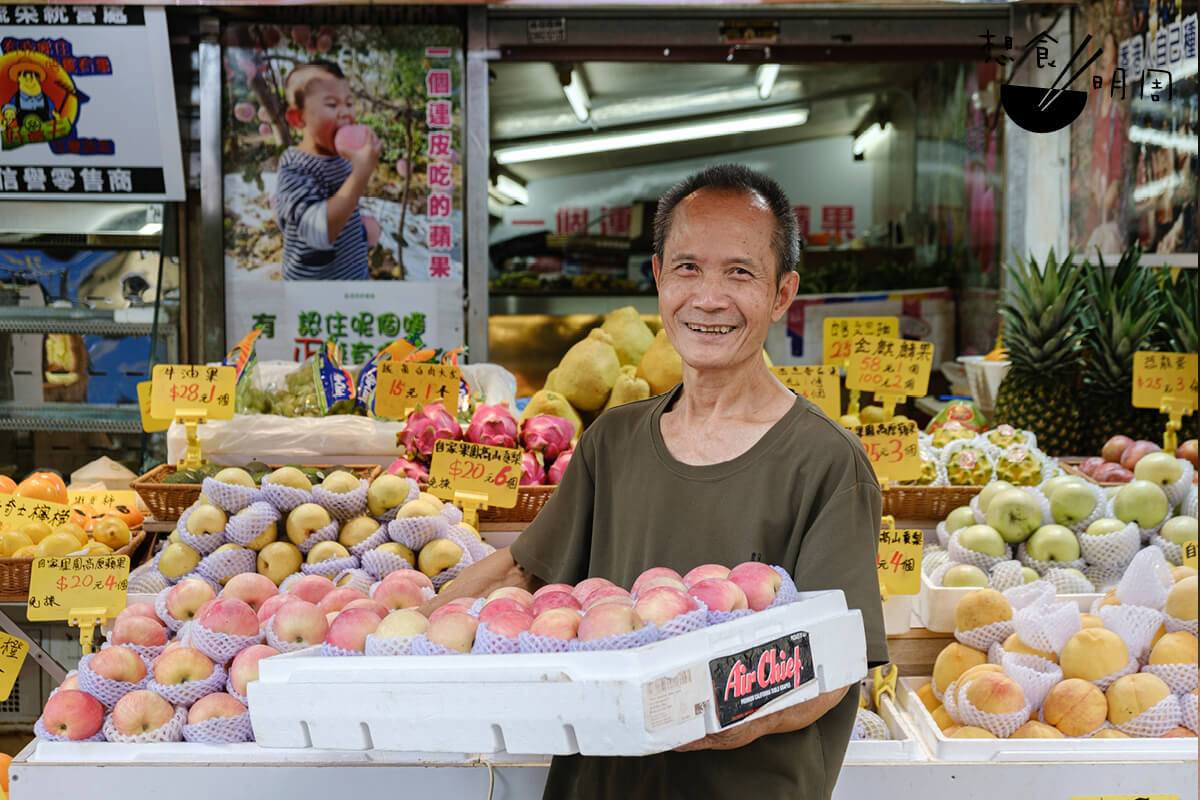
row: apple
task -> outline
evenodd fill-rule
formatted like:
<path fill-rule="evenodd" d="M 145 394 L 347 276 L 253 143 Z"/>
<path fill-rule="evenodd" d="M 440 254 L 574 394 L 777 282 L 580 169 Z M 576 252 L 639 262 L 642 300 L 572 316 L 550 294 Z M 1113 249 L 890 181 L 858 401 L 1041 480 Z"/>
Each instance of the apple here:
<path fill-rule="evenodd" d="M 210 677 L 215 667 L 214 662 L 206 655 L 193 647 L 179 646 L 164 651 L 155 661 L 153 667 L 154 680 L 160 685 L 177 685 L 194 681 L 201 681 Z"/>
<path fill-rule="evenodd" d="M 430 620 L 430 624 L 426 635 L 429 641 L 451 650 L 465 653 L 470 652 L 473 644 L 478 621 L 466 612 L 457 611 L 444 614 Z"/>
<path fill-rule="evenodd" d="M 945 521 L 945 528 L 948 533 L 953 533 L 958 530 L 975 524 L 975 518 L 973 510 L 968 506 L 960 506 L 950 512 Z"/>
<path fill-rule="evenodd" d="M 999 532 L 989 525 L 981 524 L 973 524 L 963 528 L 958 534 L 958 544 L 967 549 L 994 557 L 1001 557 L 1005 555 L 1006 544 Z"/>
<path fill-rule="evenodd" d="M 516 638 L 520 632 L 529 630 L 534 618 L 522 611 L 505 611 L 495 615 L 485 622 L 481 619 L 481 624 L 486 624 L 489 632 L 507 638 Z"/>
<path fill-rule="evenodd" d="M 322 598 L 336 587 L 330 578 L 318 575 L 306 575 L 297 579 L 288 586 L 287 594 L 314 604 L 319 603 Z"/>
<path fill-rule="evenodd" d="M 1171 542 L 1181 545 L 1189 541 L 1198 541 L 1198 523 L 1196 517 L 1182 516 L 1176 516 L 1165 522 L 1160 530 L 1159 535 Z"/>
<path fill-rule="evenodd" d="M 381 582 L 375 589 L 372 598 L 391 610 L 418 608 L 425 602 L 425 595 L 420 587 L 414 582 L 402 580 L 394 580 Z"/>
<path fill-rule="evenodd" d="M 134 616 L 123 619 L 118 619 L 114 624 L 109 641 L 115 645 L 133 644 L 146 647 L 155 647 L 165 645 L 168 639 L 167 632 L 163 625 L 157 621 L 138 616 Z"/>
<path fill-rule="evenodd" d="M 649 580 L 657 578 L 666 577 L 681 585 L 685 583 L 683 579 L 675 570 L 665 567 L 652 567 L 642 572 L 635 580 L 630 590 L 632 594 L 637 594 L 639 589 Z"/>
<path fill-rule="evenodd" d="M 334 541 L 324 541 L 316 544 L 309 552 L 306 559 L 308 564 L 316 564 L 328 560 L 349 558 L 350 554 L 346 548 L 338 542 Z"/>
<path fill-rule="evenodd" d="M 572 591 L 573 596 L 582 604 L 586 605 L 586 600 L 591 593 L 597 589 L 604 586 L 616 586 L 611 581 L 605 578 L 597 577 L 592 577 L 584 580 L 577 584 Z"/>
<path fill-rule="evenodd" d="M 285 486 L 307 492 L 311 491 L 312 485 L 307 476 L 297 467 L 285 466 L 275 470 L 266 477 L 269 483 L 280 486 Z"/>
<path fill-rule="evenodd" d="M 581 604 L 581 610 L 585 612 L 596 605 L 603 603 L 615 603 L 631 607 L 635 604 L 632 596 L 625 590 L 614 585 L 601 586 L 586 597 Z"/>
<path fill-rule="evenodd" d="M 374 635 L 381 638 L 405 638 L 427 633 L 430 621 L 416 609 L 408 608 L 393 611 L 385 616 L 376 629 Z"/>
<path fill-rule="evenodd" d="M 1058 524 L 1050 524 L 1039 527 L 1029 538 L 1026 543 L 1026 550 L 1030 557 L 1038 561 L 1053 562 L 1076 561 L 1080 556 L 1080 549 L 1077 537 L 1070 529 Z"/>
<path fill-rule="evenodd" d="M 1105 463 L 1096 468 L 1091 474 L 1095 481 L 1107 483 L 1124 483 L 1133 480 L 1133 473 L 1117 464 L 1111 463 Z"/>
<path fill-rule="evenodd" d="M 200 562 L 201 556 L 195 549 L 181 542 L 169 543 L 163 551 L 158 562 L 158 571 L 167 578 L 178 578 L 192 571 Z"/>
<path fill-rule="evenodd" d="M 278 595 L 278 588 L 272 580 L 263 575 L 256 573 L 240 573 L 230 578 L 221 591 L 221 597 L 229 597 L 241 600 L 248 605 L 257 613 L 267 600 Z"/>
<path fill-rule="evenodd" d="M 459 545 L 448 539 L 437 537 L 421 548 L 417 556 L 417 566 L 420 571 L 431 578 L 447 569 L 456 565 L 463 556 L 463 550 Z"/>
<path fill-rule="evenodd" d="M 1133 470 L 1136 479 L 1148 481 L 1164 488 L 1171 485 L 1180 480 L 1183 474 L 1184 462 L 1170 454 L 1161 452 L 1153 452 L 1146 455 L 1138 461 Z"/>
<path fill-rule="evenodd" d="M 577 635 L 581 641 L 591 641 L 639 630 L 644 624 L 632 608 L 620 604 L 604 603 L 595 606 L 585 613 L 579 624 Z"/>
<path fill-rule="evenodd" d="M 985 514 L 993 498 L 1001 492 L 1015 488 L 1012 484 L 1006 481 L 1000 480 L 995 480 L 984 486 L 977 496 L 977 504 L 980 511 Z"/>
<path fill-rule="evenodd" d="M 633 611 L 646 623 L 653 623 L 660 626 L 680 615 L 693 611 L 698 608 L 693 598 L 678 589 L 665 585 L 652 588 L 639 595 Z"/>
<path fill-rule="evenodd" d="M 192 725 L 199 724 L 213 718 L 222 718 L 231 719 L 239 717 L 247 711 L 247 707 L 231 695 L 224 692 L 217 692 L 203 697 L 196 701 L 188 711 L 187 724 Z M 244 695 L 244 691 L 239 689 L 239 694 Z"/>
<path fill-rule="evenodd" d="M 376 547 L 375 550 L 395 555 L 405 560 L 415 572 L 417 563 L 416 555 L 409 547 L 397 542 L 385 542 Z"/>
<path fill-rule="evenodd" d="M 1200 459 L 1200 446 L 1197 439 L 1189 439 L 1180 444 L 1175 453 L 1176 457 L 1188 461 L 1192 464 L 1193 468 L 1200 469 L 1198 462 Z"/>
<path fill-rule="evenodd" d="M 77 689 L 60 688 L 46 702 L 42 715 L 42 723 L 48 732 L 57 736 L 77 741 L 90 738 L 100 731 L 104 718 L 104 707 L 95 697 Z"/>
<path fill-rule="evenodd" d="M 419 571 L 412 569 L 400 569 L 387 574 L 383 579 L 383 583 L 396 580 L 407 581 L 413 583 L 419 587 L 433 590 L 433 584 L 429 577 Z"/>
<path fill-rule="evenodd" d="M 473 604 L 474 600 L 470 598 L 461 598 L 438 607 L 431 612 L 428 617 L 431 623 L 435 619 L 448 613 L 460 613 L 467 612 Z"/>
<path fill-rule="evenodd" d="M 298 598 L 290 594 L 281 593 L 269 598 L 262 604 L 257 613 L 260 625 L 260 627 L 277 612 L 280 607 L 287 602 L 297 600 Z"/>
<path fill-rule="evenodd" d="M 155 731 L 170 722 L 175 715 L 175 709 L 168 701 L 150 690 L 136 690 L 125 694 L 112 709 L 112 724 L 117 733 L 126 736 L 135 736 Z"/>
<path fill-rule="evenodd" d="M 1086 475 L 1090 476 L 1094 476 L 1095 471 L 1100 467 L 1107 463 L 1103 458 L 1097 456 L 1084 459 L 1077 468 Z"/>
<path fill-rule="evenodd" d="M 346 522 L 339 531 L 338 543 L 347 548 L 357 546 L 374 534 L 381 527 L 376 520 L 366 516 L 358 516 Z"/>
<path fill-rule="evenodd" d="M 990 584 L 987 574 L 981 569 L 972 565 L 958 564 L 946 570 L 941 581 L 944 587 L 968 587 L 987 588 Z"/>
<path fill-rule="evenodd" d="M 338 587 L 325 595 L 318 604 L 322 611 L 326 613 L 333 611 L 342 611 L 351 601 L 367 597 L 361 591 L 347 587 Z"/>
<path fill-rule="evenodd" d="M 1121 466 L 1126 469 L 1132 471 L 1138 462 L 1145 456 L 1151 453 L 1161 452 L 1161 447 L 1153 442 L 1142 440 L 1137 440 L 1123 452 L 1120 461 Z"/>
<path fill-rule="evenodd" d="M 325 640 L 329 645 L 345 650 L 360 652 L 364 650 L 366 637 L 374 632 L 382 620 L 374 611 L 363 608 L 341 610 L 329 627 Z"/>
<path fill-rule="evenodd" d="M 402 519 L 437 516 L 440 512 L 441 504 L 435 505 L 423 498 L 404 503 L 397 511 L 396 516 L 397 519 Z"/>
<path fill-rule="evenodd" d="M 203 536 L 221 533 L 225 530 L 227 523 L 227 516 L 223 510 L 213 505 L 207 504 L 198 504 L 189 515 L 185 525 L 186 530 L 193 536 Z"/>
<path fill-rule="evenodd" d="M 550 609 L 561 607 L 577 610 L 581 610 L 581 605 L 570 592 L 560 591 L 544 594 L 533 599 L 532 613 L 537 616 Z"/>
<path fill-rule="evenodd" d="M 336 470 L 325 477 L 321 484 L 322 488 L 326 491 L 337 494 L 346 494 L 354 491 L 361 487 L 361 479 L 357 476 L 344 470 Z"/>
<path fill-rule="evenodd" d="M 381 602 L 370 598 L 360 598 L 351 601 L 344 606 L 341 610 L 342 611 L 358 608 L 364 608 L 370 610 L 382 619 L 392 610 Z"/>
<path fill-rule="evenodd" d="M 1040 579 L 1039 574 L 1032 568 L 1025 566 L 1021 566 L 1021 573 L 1023 584 L 1028 584 Z"/>
<path fill-rule="evenodd" d="M 369 513 L 375 517 L 379 517 L 406 501 L 409 491 L 409 484 L 405 479 L 399 476 L 385 473 L 377 477 L 369 486 L 367 498 Z"/>
<path fill-rule="evenodd" d="M 132 617 L 142 617 L 161 624 L 153 603 L 145 602 L 137 602 L 129 605 L 118 614 L 115 621 L 117 624 L 124 619 Z"/>
<path fill-rule="evenodd" d="M 489 622 L 492 618 L 502 613 L 518 612 L 530 615 L 527 607 L 517 600 L 510 597 L 500 597 L 493 600 L 489 600 L 481 609 L 479 613 L 478 618 L 481 623 Z"/>
<path fill-rule="evenodd" d="M 557 607 L 548 610 L 538 615 L 530 626 L 529 631 L 530 635 L 544 636 L 568 641 L 577 637 L 578 630 L 582 615 L 576 610 L 566 607 Z"/>
<path fill-rule="evenodd" d="M 691 596 L 701 601 L 712 611 L 728 612 L 748 608 L 748 601 L 744 593 L 738 585 L 726 579 L 718 578 L 710 578 L 692 584 L 689 591 Z"/>
<path fill-rule="evenodd" d="M 1065 485 L 1072 483 L 1083 485 L 1088 485 L 1083 479 L 1073 475 L 1059 475 L 1046 481 L 1039 487 L 1045 497 L 1050 498 L 1057 489 Z"/>
<path fill-rule="evenodd" d="M 1095 520 L 1085 529 L 1084 533 L 1088 535 L 1105 535 L 1122 530 L 1129 524 L 1119 520 L 1105 517 Z"/>
<path fill-rule="evenodd" d="M 1109 439 L 1103 446 L 1101 450 L 1101 455 L 1104 461 L 1119 463 L 1124 453 L 1135 442 L 1130 437 L 1123 435 L 1115 435 Z"/>
<path fill-rule="evenodd" d="M 1042 508 L 1036 499 L 1030 494 L 1020 489 L 1013 488 L 1001 491 L 994 496 L 988 506 L 986 522 L 999 533 L 1005 541 L 1013 544 L 1025 541 L 1042 523 Z"/>
<path fill-rule="evenodd" d="M 727 579 L 738 585 L 746 595 L 749 607 L 756 611 L 762 610 L 770 605 L 774 600 L 782 583 L 780 575 L 771 567 L 759 562 L 749 561 L 738 565 L 731 569 Z"/>
<path fill-rule="evenodd" d="M 1091 488 L 1081 483 L 1068 483 L 1057 487 L 1053 494 L 1049 494 L 1052 518 L 1059 524 L 1068 526 L 1081 522 L 1094 512 L 1097 504 L 1096 496 Z"/>
<path fill-rule="evenodd" d="M 190 620 L 204 603 L 215 598 L 217 594 L 206 581 L 195 578 L 183 579 L 168 591 L 165 602 L 167 611 L 174 619 L 183 621 Z"/>
<path fill-rule="evenodd" d="M 275 635 L 280 641 L 292 644 L 315 645 L 324 641 L 328 632 L 328 623 L 325 610 L 314 604 L 304 600 L 295 599 L 284 604 L 276 611 L 271 624 Z"/>
<path fill-rule="evenodd" d="M 695 567 L 683 576 L 683 582 L 689 588 L 702 581 L 710 579 L 726 579 L 730 570 L 723 565 L 715 564 L 706 564 Z"/>
<path fill-rule="evenodd" d="M 94 655 L 89 663 L 89 669 L 96 674 L 109 680 L 132 683 L 137 683 L 145 677 L 147 671 L 145 663 L 135 651 L 127 647 L 121 646 L 110 646 L 100 651 Z"/>
<path fill-rule="evenodd" d="M 210 631 L 236 636 L 256 636 L 259 631 L 257 614 L 249 605 L 239 599 L 228 597 L 221 597 L 206 607 L 195 619 L 198 624 Z"/>
<path fill-rule="evenodd" d="M 664 575 L 659 575 L 643 580 L 637 587 L 636 591 L 632 592 L 635 597 L 643 595 L 650 590 L 655 588 L 666 587 L 675 589 L 686 594 L 687 588 L 683 581 Z"/>
<path fill-rule="evenodd" d="M 1165 494 L 1159 486 L 1148 481 L 1135 479 L 1119 489 L 1113 499 L 1112 508 L 1115 517 L 1126 522 L 1135 522 L 1142 528 L 1153 528 L 1163 521 L 1169 510 L 1169 505 Z"/>
<path fill-rule="evenodd" d="M 259 675 L 259 663 L 262 659 L 280 654 L 277 650 L 267 645 L 259 644 L 247 648 L 238 653 L 233 659 L 229 669 L 230 684 L 239 695 L 246 697 L 248 683 L 257 680 Z"/>
<path fill-rule="evenodd" d="M 303 503 L 288 514 L 285 525 L 286 535 L 291 542 L 298 547 L 313 533 L 328 526 L 332 520 L 327 510 L 317 503 Z"/>
<path fill-rule="evenodd" d="M 265 546 L 259 553 L 256 560 L 256 569 L 258 573 L 267 577 L 278 585 L 286 578 L 299 570 L 303 558 L 297 546 L 288 542 L 276 541 Z"/>
<path fill-rule="evenodd" d="M 560 592 L 573 593 L 574 587 L 568 584 L 557 583 L 546 584 L 533 592 L 532 596 L 535 600 L 545 594 L 553 592 Z"/>
<path fill-rule="evenodd" d="M 487 597 L 488 602 L 502 598 L 509 598 L 515 600 L 527 609 L 531 608 L 533 604 L 533 597 L 529 592 L 519 587 L 509 586 L 503 586 L 492 591 Z"/>

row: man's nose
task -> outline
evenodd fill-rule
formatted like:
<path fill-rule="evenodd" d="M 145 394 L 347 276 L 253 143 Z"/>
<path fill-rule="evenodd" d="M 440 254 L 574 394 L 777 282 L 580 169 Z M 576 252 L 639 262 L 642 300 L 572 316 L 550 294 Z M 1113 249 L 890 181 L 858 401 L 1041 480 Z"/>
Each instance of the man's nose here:
<path fill-rule="evenodd" d="M 728 307 L 729 303 L 729 296 L 721 276 L 712 274 L 703 274 L 700 280 L 692 304 L 699 310 L 707 311 L 718 310 Z"/>

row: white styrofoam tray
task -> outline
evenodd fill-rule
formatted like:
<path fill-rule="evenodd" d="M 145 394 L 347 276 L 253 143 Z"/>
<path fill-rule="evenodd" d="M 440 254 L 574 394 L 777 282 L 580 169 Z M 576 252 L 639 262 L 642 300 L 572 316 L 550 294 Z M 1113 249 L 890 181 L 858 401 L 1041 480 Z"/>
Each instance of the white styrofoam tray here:
<path fill-rule="evenodd" d="M 976 590 L 976 587 L 938 587 L 931 582 L 929 576 L 923 572 L 921 578 L 921 590 L 916 600 L 915 612 L 928 630 L 936 632 L 953 632 L 955 628 L 954 613 L 959 601 L 967 594 Z M 1094 601 L 1104 595 L 1097 593 L 1085 593 L 1083 594 L 1058 594 L 1056 600 L 1060 602 L 1075 602 L 1082 612 L 1089 612 Z"/>
<path fill-rule="evenodd" d="M 901 708 L 911 721 L 919 736 L 935 759 L 954 762 L 998 761 L 1002 762 L 1157 761 L 1197 761 L 1196 738 L 1060 739 L 955 739 L 944 736 L 914 690 L 930 678 L 901 678 L 897 691 Z"/>
<path fill-rule="evenodd" d="M 889 695 L 885 694 L 880 696 L 880 701 L 877 712 L 887 726 L 892 738 L 888 740 L 853 740 L 849 742 L 844 760 L 847 764 L 884 762 L 908 762 L 927 761 L 928 757 L 918 738 L 916 731 Z"/>
<path fill-rule="evenodd" d="M 320 658 L 315 648 L 260 661 L 259 680 L 249 685 L 250 714 L 258 743 L 265 747 L 493 753 L 643 755 L 668 750 L 720 729 L 709 661 L 803 631 L 808 633 L 815 678 L 775 698 L 746 719 L 753 719 L 858 681 L 866 674 L 865 635 L 860 611 L 847 609 L 842 591 L 803 593 L 800 601 L 632 650 L 538 654 Z"/>

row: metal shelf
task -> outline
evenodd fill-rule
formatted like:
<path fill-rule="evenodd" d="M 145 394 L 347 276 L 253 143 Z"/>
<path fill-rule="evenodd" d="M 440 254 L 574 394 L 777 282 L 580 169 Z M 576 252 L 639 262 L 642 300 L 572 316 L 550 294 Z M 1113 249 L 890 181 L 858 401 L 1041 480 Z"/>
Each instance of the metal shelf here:
<path fill-rule="evenodd" d="M 139 409 L 134 405 L 91 405 L 68 403 L 46 403 L 38 405 L 27 405 L 0 401 L 0 430 L 20 431 L 91 432 L 120 433 L 140 433 L 142 429 Z"/>
<path fill-rule="evenodd" d="M 123 315 L 129 311 L 118 312 L 113 310 L 78 308 L 0 306 L 0 334 L 41 334 L 58 333 L 109 336 L 151 336 L 153 325 L 153 308 L 148 307 L 143 315 L 149 317 L 144 321 L 126 321 L 118 318 L 119 313 Z M 171 315 L 164 309 L 160 317 L 160 331 L 166 334 L 172 324 Z"/>

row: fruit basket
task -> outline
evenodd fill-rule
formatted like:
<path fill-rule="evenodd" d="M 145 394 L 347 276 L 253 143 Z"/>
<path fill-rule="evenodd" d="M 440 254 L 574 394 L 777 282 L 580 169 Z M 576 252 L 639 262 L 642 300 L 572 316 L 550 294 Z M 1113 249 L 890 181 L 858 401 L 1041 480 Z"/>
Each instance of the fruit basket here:
<path fill-rule="evenodd" d="M 1096 479 L 1079 469 L 1082 459 L 1059 459 L 1059 465 L 1065 473 L 1079 477 L 1091 483 L 1104 487 L 1123 486 L 1125 482 L 1097 481 Z"/>
<path fill-rule="evenodd" d="M 523 486 L 519 488 L 516 504 L 511 508 L 502 508 L 490 507 L 479 512 L 479 523 L 527 523 L 532 522 L 553 493 L 557 487 L 551 484 L 543 486 Z"/>
<path fill-rule="evenodd" d="M 953 509 L 969 504 L 972 498 L 982 490 L 982 486 L 912 486 L 891 484 L 883 494 L 883 514 L 906 520 L 943 520 Z"/>
<path fill-rule="evenodd" d="M 130 482 L 130 488 L 136 491 L 151 512 L 152 516 L 159 521 L 171 521 L 178 520 L 184 511 L 197 501 L 202 490 L 202 483 L 165 483 L 165 479 L 177 471 L 176 464 L 163 464 L 154 468 Z M 373 480 L 383 469 L 378 465 L 346 465 L 341 468 L 352 472 L 369 481 Z M 323 464 L 321 465 L 302 465 L 306 468 L 328 468 L 334 465 Z M 272 470 L 284 465 L 269 465 Z"/>
<path fill-rule="evenodd" d="M 0 602 L 10 602 L 25 603 L 28 596 L 31 569 L 34 558 L 0 558 Z M 129 543 L 113 552 L 114 555 L 131 555 L 130 569 L 138 565 L 132 559 L 145 539 L 146 533 L 140 528 L 136 528 L 131 531 L 131 538 Z"/>

